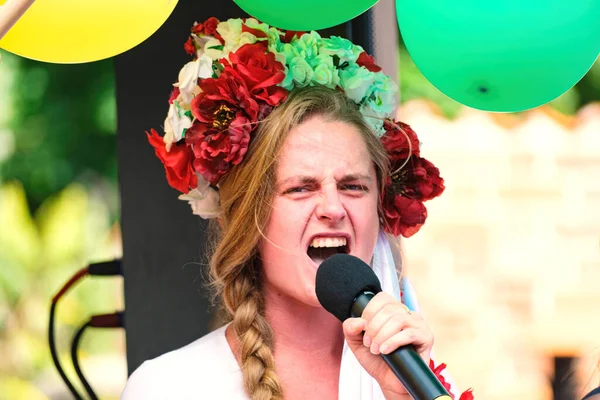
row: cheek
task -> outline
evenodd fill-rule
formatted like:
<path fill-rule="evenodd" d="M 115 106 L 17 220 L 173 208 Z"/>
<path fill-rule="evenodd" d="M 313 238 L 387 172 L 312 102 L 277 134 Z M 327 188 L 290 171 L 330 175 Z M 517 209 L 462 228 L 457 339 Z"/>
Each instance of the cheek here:
<path fill-rule="evenodd" d="M 378 198 L 372 198 L 370 197 L 360 204 L 356 203 L 352 209 L 352 222 L 357 238 L 359 246 L 356 250 L 358 255 L 366 262 L 369 262 L 376 242 L 380 226 L 378 211 L 377 207 L 378 203 Z"/>

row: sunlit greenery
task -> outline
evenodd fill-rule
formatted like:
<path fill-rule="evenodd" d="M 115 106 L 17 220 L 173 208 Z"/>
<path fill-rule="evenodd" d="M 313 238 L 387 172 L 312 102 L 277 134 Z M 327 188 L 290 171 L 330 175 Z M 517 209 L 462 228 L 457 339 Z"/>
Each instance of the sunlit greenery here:
<path fill-rule="evenodd" d="M 52 364 L 47 341 L 47 325 L 50 299 L 73 273 L 92 261 L 102 261 L 121 256 L 119 239 L 116 176 L 116 117 L 112 63 L 108 61 L 81 65 L 51 65 L 23 59 L 2 51 L 0 69 L 0 203 L 0 346 L 0 399 L 41 399 L 67 392 Z M 57 315 L 57 334 L 63 364 L 71 377 L 75 377 L 68 354 L 71 339 L 75 330 L 93 314 L 112 312 L 122 307 L 122 282 L 116 278 L 101 280 L 86 280 L 69 293 L 61 303 Z M 86 333 L 81 348 L 83 366 L 97 355 L 109 353 L 124 358 L 122 351 L 118 346 L 118 333 L 106 334 Z"/>

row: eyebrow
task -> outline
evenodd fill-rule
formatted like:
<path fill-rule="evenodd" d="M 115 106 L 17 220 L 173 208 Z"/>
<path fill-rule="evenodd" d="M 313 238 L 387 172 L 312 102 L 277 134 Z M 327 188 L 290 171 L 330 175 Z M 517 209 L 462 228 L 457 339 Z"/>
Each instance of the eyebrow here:
<path fill-rule="evenodd" d="M 301 184 L 313 183 L 317 181 L 317 179 L 311 176 L 302 175 L 298 176 L 293 176 L 277 182 L 277 185 L 284 185 L 289 183 L 293 181 L 296 182 L 303 183 Z M 338 182 L 341 183 L 345 183 L 353 181 L 361 180 L 365 180 L 369 182 L 372 181 L 372 177 L 370 175 L 355 173 L 357 174 L 349 174 L 342 177 Z"/>

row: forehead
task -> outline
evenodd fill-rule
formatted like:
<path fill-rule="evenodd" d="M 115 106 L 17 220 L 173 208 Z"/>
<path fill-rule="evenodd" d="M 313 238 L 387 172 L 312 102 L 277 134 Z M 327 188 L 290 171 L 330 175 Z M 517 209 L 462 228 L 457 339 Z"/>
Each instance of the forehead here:
<path fill-rule="evenodd" d="M 277 171 L 278 177 L 282 178 L 297 174 L 334 174 L 341 173 L 345 174 L 354 173 L 368 174 L 373 171 L 372 161 L 363 137 L 356 127 L 348 123 L 337 121 L 327 121 L 320 117 L 314 117 L 307 120 L 293 129 L 288 136 L 279 157 Z"/>

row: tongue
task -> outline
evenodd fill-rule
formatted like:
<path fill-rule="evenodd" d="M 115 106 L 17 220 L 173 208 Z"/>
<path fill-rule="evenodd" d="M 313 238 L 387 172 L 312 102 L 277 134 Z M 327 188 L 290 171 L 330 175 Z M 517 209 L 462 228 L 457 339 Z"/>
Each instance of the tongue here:
<path fill-rule="evenodd" d="M 319 266 L 324 260 L 333 255 L 339 253 L 341 248 L 337 247 L 326 248 L 317 248 L 309 247 L 307 253 L 312 260 Z"/>

